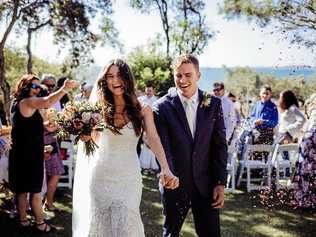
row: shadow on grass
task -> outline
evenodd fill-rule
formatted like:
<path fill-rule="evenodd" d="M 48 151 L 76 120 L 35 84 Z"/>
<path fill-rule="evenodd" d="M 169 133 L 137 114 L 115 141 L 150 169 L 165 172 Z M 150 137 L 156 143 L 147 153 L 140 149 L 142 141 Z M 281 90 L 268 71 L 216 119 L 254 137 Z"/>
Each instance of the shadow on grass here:
<path fill-rule="evenodd" d="M 158 179 L 153 175 L 148 176 L 143 176 L 143 185 L 144 185 L 142 197 L 141 208 L 142 222 L 143 220 L 145 231 L 145 237 L 158 237 L 162 236 L 162 230 L 163 220 L 162 207 L 160 195 L 158 188 Z M 193 222 L 192 215 L 188 215 L 188 217 L 183 227 L 182 232 L 180 236 L 187 237 L 195 237 L 194 225 Z"/>
<path fill-rule="evenodd" d="M 258 193 L 253 193 L 249 194 L 241 192 L 238 192 L 234 194 L 226 194 L 226 202 L 225 207 L 222 211 L 221 216 L 221 223 L 223 236 L 230 236 L 234 237 L 237 236 L 266 237 L 270 236 L 281 237 L 310 237 L 315 236 L 316 230 L 316 224 L 315 213 L 304 211 L 294 210 L 284 205 L 280 205 L 271 209 L 261 204 Z"/>
<path fill-rule="evenodd" d="M 230 193 L 225 195 L 225 207 L 221 212 L 221 223 L 222 237 L 305 237 L 312 237 L 316 236 L 316 214 L 307 211 L 293 210 L 284 206 L 279 206 L 269 209 L 261 204 L 258 193 L 253 193 L 249 194 L 240 190 L 233 194 Z M 55 213 L 51 212 L 47 213 L 51 224 L 58 229 L 53 233 L 40 235 L 36 234 L 31 230 L 25 231 L 19 230 L 17 223 L 15 219 L 10 219 L 6 212 L 12 207 L 12 202 L 9 198 L 5 198 L 4 194 L 0 192 L 0 237 L 33 237 L 37 236 L 56 237 L 71 237 L 71 222 L 72 192 L 66 189 L 61 189 L 57 191 L 55 205 L 61 210 Z M 146 237 L 158 237 L 162 236 L 162 225 L 163 221 L 162 208 L 160 200 L 160 194 L 158 190 L 158 179 L 153 175 L 143 176 L 143 182 L 144 186 L 142 200 L 140 209 L 145 230 Z M 195 237 L 194 224 L 192 216 L 190 212 L 179 236 L 186 237 Z"/>

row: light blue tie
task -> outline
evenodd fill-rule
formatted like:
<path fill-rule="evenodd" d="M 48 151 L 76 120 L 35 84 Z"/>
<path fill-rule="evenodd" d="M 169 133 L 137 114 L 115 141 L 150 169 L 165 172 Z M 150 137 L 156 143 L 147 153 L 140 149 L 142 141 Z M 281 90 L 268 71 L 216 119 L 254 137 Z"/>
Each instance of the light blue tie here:
<path fill-rule="evenodd" d="M 193 138 L 194 136 L 194 120 L 193 122 L 194 116 L 194 101 L 190 99 L 186 99 L 184 102 L 185 106 L 185 111 L 188 123 L 192 136 Z"/>

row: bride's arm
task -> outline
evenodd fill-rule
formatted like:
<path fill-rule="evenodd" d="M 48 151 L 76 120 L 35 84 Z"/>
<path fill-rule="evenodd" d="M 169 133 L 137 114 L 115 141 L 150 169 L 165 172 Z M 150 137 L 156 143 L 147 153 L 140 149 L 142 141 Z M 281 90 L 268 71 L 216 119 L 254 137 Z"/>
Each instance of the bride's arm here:
<path fill-rule="evenodd" d="M 150 107 L 148 106 L 147 106 L 142 109 L 144 120 L 144 129 L 148 140 L 148 144 L 150 148 L 153 152 L 157 158 L 161 168 L 161 175 L 165 177 L 166 187 L 174 188 L 178 188 L 179 182 L 178 178 L 173 175 L 170 170 L 166 159 L 165 153 L 155 126 L 154 122 L 153 113 Z"/>

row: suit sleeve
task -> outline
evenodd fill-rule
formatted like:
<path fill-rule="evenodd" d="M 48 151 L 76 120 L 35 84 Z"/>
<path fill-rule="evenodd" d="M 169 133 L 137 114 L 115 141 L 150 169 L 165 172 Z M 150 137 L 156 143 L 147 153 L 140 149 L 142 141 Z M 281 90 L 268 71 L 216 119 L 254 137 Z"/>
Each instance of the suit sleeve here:
<path fill-rule="evenodd" d="M 220 101 L 218 100 L 217 104 L 214 106 L 216 106 L 214 118 L 215 121 L 213 131 L 211 138 L 211 158 L 210 156 L 212 163 L 212 173 L 216 176 L 214 177 L 215 183 L 215 185 L 221 184 L 222 185 L 226 185 L 227 175 L 226 167 L 227 165 L 227 149 L 226 134 L 225 129 L 222 109 Z"/>
<path fill-rule="evenodd" d="M 155 125 L 163 147 L 170 170 L 175 174 L 174 166 L 173 162 L 173 158 L 171 153 L 170 144 L 170 138 L 168 130 L 168 124 L 161 108 L 161 105 L 156 103 L 154 103 L 153 108 L 154 115 L 154 119 Z"/>

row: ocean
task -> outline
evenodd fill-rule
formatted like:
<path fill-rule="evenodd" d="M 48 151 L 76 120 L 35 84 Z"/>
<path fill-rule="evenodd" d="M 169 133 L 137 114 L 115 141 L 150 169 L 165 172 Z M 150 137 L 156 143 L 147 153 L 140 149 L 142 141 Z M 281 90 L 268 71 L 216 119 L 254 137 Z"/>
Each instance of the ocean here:
<path fill-rule="evenodd" d="M 307 67 L 302 67 L 295 66 L 291 67 L 282 67 L 278 68 L 270 67 L 259 67 L 249 68 L 259 73 L 274 75 L 277 79 L 281 79 L 287 77 L 302 77 L 306 80 L 307 80 L 313 75 L 315 75 L 315 69 Z M 209 91 L 213 88 L 212 87 L 213 83 L 217 81 L 220 82 L 224 81 L 224 79 L 227 73 L 225 69 L 223 68 L 208 68 L 202 67 L 201 70 L 201 78 L 199 82 L 199 87 L 204 90 Z"/>
<path fill-rule="evenodd" d="M 315 68 L 292 66 L 294 67 L 282 67 L 278 68 L 274 67 L 254 67 L 249 69 L 254 70 L 259 73 L 274 75 L 276 78 L 281 79 L 285 77 L 295 77 L 299 76 L 304 78 L 306 80 L 313 75 L 315 75 Z M 217 81 L 224 81 L 226 74 L 226 70 L 223 68 L 217 68 L 201 67 L 201 78 L 198 83 L 200 88 L 207 91 L 210 91 L 214 82 Z M 78 70 L 76 74 L 76 78 L 81 81 L 85 81 L 92 85 L 93 85 L 99 73 L 100 73 L 101 67 L 95 66 L 91 66 L 87 68 L 81 68 L 81 70 Z"/>

